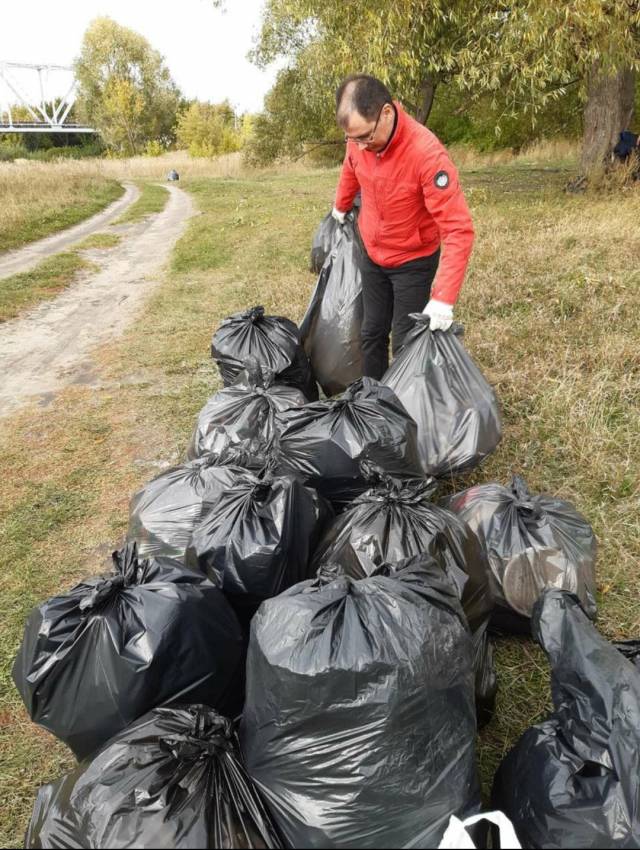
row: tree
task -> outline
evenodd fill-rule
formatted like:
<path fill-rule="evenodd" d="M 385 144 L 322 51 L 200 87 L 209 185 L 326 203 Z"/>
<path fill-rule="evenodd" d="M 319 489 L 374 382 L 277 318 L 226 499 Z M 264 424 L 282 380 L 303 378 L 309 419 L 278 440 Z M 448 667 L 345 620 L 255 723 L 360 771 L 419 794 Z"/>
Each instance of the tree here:
<path fill-rule="evenodd" d="M 240 133 L 236 128 L 238 121 L 234 112 L 228 101 L 218 104 L 206 103 L 195 101 L 179 114 L 176 132 L 178 147 L 188 149 L 191 155 L 197 157 L 210 157 L 239 150 L 241 145 Z"/>
<path fill-rule="evenodd" d="M 294 68 L 284 69 L 278 73 L 275 84 L 265 98 L 264 111 L 253 118 L 253 134 L 244 153 L 250 163 L 262 165 L 282 157 L 297 157 L 310 150 L 315 161 L 334 162 L 340 161 L 344 153 L 343 138 L 336 125 L 331 94 L 323 85 L 325 81 L 310 70 L 303 56 Z"/>
<path fill-rule="evenodd" d="M 308 63 L 310 45 L 314 45 L 314 73 L 329 89 L 337 77 L 358 69 L 381 77 L 421 122 L 428 119 L 437 89 L 446 82 L 479 97 L 489 94 L 504 100 L 509 112 L 532 115 L 532 119 L 555 99 L 563 97 L 569 85 L 576 85 L 585 105 L 582 167 L 589 172 L 600 167 L 607 157 L 618 133 L 631 119 L 629 105 L 640 58 L 640 5 L 637 0 L 514 0 L 389 0 L 383 14 L 374 0 L 359 0 L 358 4 L 327 0 L 267 0 L 259 43 L 253 57 L 259 63 L 266 64 L 278 57 L 287 57 L 290 69 L 296 69 L 301 58 Z"/>
<path fill-rule="evenodd" d="M 75 71 L 79 86 L 77 107 L 80 118 L 100 131 L 109 149 L 119 154 L 132 155 L 141 152 L 147 142 L 154 140 L 166 143 L 172 139 L 180 95 L 161 56 L 142 36 L 106 17 L 93 20 L 85 34 L 80 55 L 75 64 Z"/>
<path fill-rule="evenodd" d="M 335 83 L 354 70 L 372 73 L 382 79 L 423 124 L 428 119 L 437 88 L 459 73 L 458 53 L 471 39 L 472 32 L 478 35 L 491 28 L 491 7 L 498 5 L 492 0 L 390 0 L 382 14 L 378 2 L 361 0 L 357 3 L 343 3 L 336 0 L 267 0 L 260 38 L 253 56 L 258 65 L 265 65 L 284 55 L 289 61 L 291 67 L 298 67 L 300 57 L 304 57 L 307 79 L 313 75 Z"/>
<path fill-rule="evenodd" d="M 633 119 L 636 73 L 640 65 L 640 3 L 636 0 L 572 0 L 562 3 L 551 0 L 518 0 L 507 7 L 501 22 L 497 42 L 480 41 L 475 47 L 490 60 L 479 76 L 479 85 L 484 86 L 493 68 L 514 101 L 535 112 L 549 98 L 563 92 L 569 82 L 576 82 L 584 104 L 581 172 L 587 176 L 599 171 L 608 161 L 620 131 L 628 127 Z"/>

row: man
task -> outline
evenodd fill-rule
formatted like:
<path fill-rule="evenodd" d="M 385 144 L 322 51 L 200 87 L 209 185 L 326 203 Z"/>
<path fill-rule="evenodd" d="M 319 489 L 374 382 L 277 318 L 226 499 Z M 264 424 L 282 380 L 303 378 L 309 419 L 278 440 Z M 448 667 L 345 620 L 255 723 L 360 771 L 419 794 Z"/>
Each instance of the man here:
<path fill-rule="evenodd" d="M 380 81 L 370 76 L 360 74 L 347 77 L 336 93 L 338 124 L 344 129 L 347 147 L 333 211 L 334 218 L 343 223 L 357 193 L 361 192 L 359 228 L 367 254 L 362 267 L 364 315 L 362 330 L 363 375 L 380 379 L 388 367 L 389 333 L 393 330 L 392 351 L 397 352 L 413 323 L 408 314 L 422 311 L 429 316 L 431 330 L 447 330 L 453 321 L 453 308 L 463 281 L 474 238 L 471 216 L 458 181 L 458 174 L 444 147 L 431 132 L 408 115 Z"/>

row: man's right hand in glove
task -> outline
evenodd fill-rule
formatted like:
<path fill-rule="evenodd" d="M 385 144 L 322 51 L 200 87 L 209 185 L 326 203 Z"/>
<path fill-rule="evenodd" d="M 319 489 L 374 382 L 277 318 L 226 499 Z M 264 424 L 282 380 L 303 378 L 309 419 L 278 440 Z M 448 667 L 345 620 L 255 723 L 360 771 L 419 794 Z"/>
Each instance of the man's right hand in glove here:
<path fill-rule="evenodd" d="M 346 212 L 341 212 L 335 207 L 333 207 L 332 212 L 332 216 L 340 225 L 344 225 L 345 221 Z"/>

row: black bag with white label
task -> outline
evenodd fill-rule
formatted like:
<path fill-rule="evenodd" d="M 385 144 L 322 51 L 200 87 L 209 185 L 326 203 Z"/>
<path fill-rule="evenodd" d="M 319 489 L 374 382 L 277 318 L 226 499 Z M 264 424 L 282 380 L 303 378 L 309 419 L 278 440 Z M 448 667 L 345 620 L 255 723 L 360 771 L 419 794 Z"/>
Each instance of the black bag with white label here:
<path fill-rule="evenodd" d="M 472 644 L 456 587 L 432 558 L 422 554 L 388 575 L 383 567 L 378 574 L 357 580 L 344 576 L 328 583 L 305 582 L 263 604 L 253 620 L 247 667 L 247 697 L 241 725 L 241 745 L 248 772 L 261 791 L 288 846 L 312 848 L 437 847 L 452 814 L 462 818 L 481 809 L 476 768 Z"/>
<path fill-rule="evenodd" d="M 523 848 L 636 848 L 640 845 L 640 671 L 620 652 L 600 635 L 581 607 L 578 598 L 563 590 L 547 589 L 535 607 L 532 618 L 533 635 L 546 653 L 551 669 L 551 684 L 554 712 L 548 719 L 528 729 L 504 759 L 495 777 L 492 803 L 511 819 Z"/>

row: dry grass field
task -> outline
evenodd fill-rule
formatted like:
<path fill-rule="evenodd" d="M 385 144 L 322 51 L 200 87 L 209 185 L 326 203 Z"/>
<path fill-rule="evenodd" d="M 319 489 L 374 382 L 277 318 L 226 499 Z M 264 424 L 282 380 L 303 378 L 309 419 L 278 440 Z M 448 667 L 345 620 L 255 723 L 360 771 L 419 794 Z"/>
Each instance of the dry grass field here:
<path fill-rule="evenodd" d="M 211 331 L 231 312 L 257 304 L 297 320 L 302 317 L 314 282 L 306 267 L 313 228 L 330 207 L 337 178 L 336 169 L 209 175 L 186 170 L 180 185 L 191 193 L 201 211 L 177 246 L 164 283 L 123 338 L 95 352 L 95 381 L 69 387 L 46 407 L 35 406 L 0 423 L 0 462 L 4 471 L 0 507 L 0 765 L 0 842 L 6 847 L 20 843 L 38 786 L 72 766 L 70 752 L 29 722 L 10 680 L 10 669 L 29 609 L 42 599 L 102 570 L 109 552 L 123 540 L 130 494 L 166 464 L 182 460 L 197 411 L 220 383 L 208 353 Z M 477 157 L 460 163 L 477 230 L 476 248 L 456 314 L 466 326 L 465 344 L 495 386 L 503 407 L 505 434 L 497 453 L 469 477 L 446 483 L 442 493 L 477 482 L 508 480 L 512 472 L 522 473 L 534 491 L 546 491 L 571 500 L 593 523 L 600 543 L 598 573 L 601 630 L 609 637 L 640 637 L 640 603 L 635 585 L 640 557 L 639 499 L 640 437 L 640 269 L 640 188 L 616 194 L 567 195 L 563 189 L 570 175 L 564 153 L 544 159 L 540 153 L 487 164 Z M 498 763 L 520 733 L 549 709 L 548 667 L 541 651 L 525 639 L 503 639 L 496 643 L 500 690 L 496 715 L 479 739 L 479 755 L 485 793 Z M 158 179 L 136 169 L 168 167 L 151 160 L 128 165 L 139 179 Z M 104 175 L 116 179 L 123 164 L 106 162 Z"/>
<path fill-rule="evenodd" d="M 259 171 L 250 171 L 244 166 L 240 152 L 211 159 L 190 157 L 186 151 L 176 151 L 157 157 L 138 157 L 126 159 L 98 159 L 62 160 L 51 163 L 23 160 L 0 162 L 0 196 L 3 200 L 0 210 L 0 252 L 42 237 L 75 223 L 97 212 L 120 194 L 119 182 L 125 180 L 143 183 L 165 180 L 169 171 L 176 168 L 183 181 L 199 178 L 239 178 L 243 176 L 274 173 L 303 174 L 309 170 L 308 166 L 302 161 Z M 577 148 L 574 142 L 556 141 L 537 144 L 515 156 L 507 150 L 481 154 L 470 148 L 453 147 L 453 155 L 460 168 L 468 170 L 504 165 L 520 165 L 527 167 L 538 164 L 571 162 L 575 158 Z"/>

